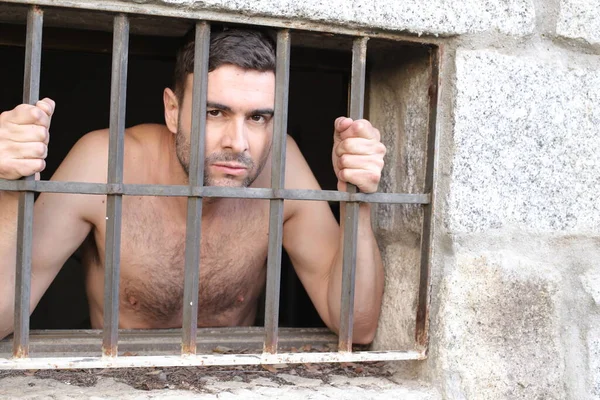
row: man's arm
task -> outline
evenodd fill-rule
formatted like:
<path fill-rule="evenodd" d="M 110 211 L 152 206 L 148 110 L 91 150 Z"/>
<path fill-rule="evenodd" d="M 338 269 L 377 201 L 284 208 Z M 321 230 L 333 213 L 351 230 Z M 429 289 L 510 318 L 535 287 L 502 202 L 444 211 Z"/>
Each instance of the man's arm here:
<path fill-rule="evenodd" d="M 92 226 L 89 220 L 91 196 L 67 194 L 44 193 L 39 196 L 34 207 L 32 270 L 30 307 L 32 311 L 66 260 L 84 240 Z M 45 150 L 23 159 L 25 148 L 39 146 L 40 131 L 35 122 L 35 118 L 40 116 L 39 109 L 47 110 L 43 104 L 36 110 L 30 106 L 20 106 L 4 114 L 0 126 L 0 147 L 5 150 L 1 154 L 3 178 L 12 179 L 38 172 L 44 167 Z M 0 192 L 0 282 L 0 339 L 13 332 L 16 259 L 16 234 L 18 193 Z M 106 171 L 96 170 L 102 159 L 95 150 L 103 145 L 93 137 L 86 137 L 78 142 L 53 176 L 52 180 L 101 182 L 102 176 Z M 5 167 L 26 164 L 28 160 L 38 160 L 38 166 L 28 171 Z M 42 124 L 49 128 L 49 119 Z M 14 143 L 24 143 L 23 147 Z"/>
<path fill-rule="evenodd" d="M 341 229 L 337 224 L 326 202 L 288 201 L 285 206 L 290 209 L 284 225 L 284 245 L 300 278 L 319 314 L 328 327 L 337 333 L 339 329 L 341 301 L 341 285 L 343 253 L 343 222 Z M 379 142 L 379 133 L 366 121 L 353 121 L 349 119 L 337 119 L 333 158 L 336 174 L 339 180 L 338 189 L 345 190 L 346 182 L 356 183 L 363 192 L 372 192 L 376 190 L 382 168 L 385 149 Z M 383 267 L 378 246 L 371 227 L 370 205 L 361 203 L 359 214 L 354 321 L 353 339 L 354 343 L 368 343 L 373 340 L 379 316 L 383 289 Z M 288 146 L 286 176 L 286 188 L 320 189 L 311 171 L 294 142 L 290 140 Z M 341 206 L 341 221 L 344 221 L 344 202 Z M 369 136 L 370 140 L 346 140 L 355 138 L 366 139 L 360 136 Z"/>

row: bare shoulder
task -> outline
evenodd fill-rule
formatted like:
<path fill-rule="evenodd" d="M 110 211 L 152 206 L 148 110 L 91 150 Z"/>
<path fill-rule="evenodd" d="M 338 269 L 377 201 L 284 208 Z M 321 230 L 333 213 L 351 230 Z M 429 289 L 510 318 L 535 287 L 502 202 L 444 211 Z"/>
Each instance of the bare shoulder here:
<path fill-rule="evenodd" d="M 88 182 L 105 183 L 106 181 L 108 146 L 108 129 L 104 129 L 90 132 L 79 139 L 62 162 L 52 178 L 52 180 L 59 181 L 67 181 Z"/>
<path fill-rule="evenodd" d="M 107 179 L 109 144 L 109 129 L 103 129 L 90 132 L 80 138 L 63 161 L 58 169 L 51 180 L 85 182 L 106 183 Z M 128 158 L 136 158 L 144 152 L 144 147 L 147 147 L 147 142 L 151 142 L 153 137 L 157 135 L 160 130 L 160 125 L 138 125 L 125 130 L 125 164 L 128 164 Z"/>

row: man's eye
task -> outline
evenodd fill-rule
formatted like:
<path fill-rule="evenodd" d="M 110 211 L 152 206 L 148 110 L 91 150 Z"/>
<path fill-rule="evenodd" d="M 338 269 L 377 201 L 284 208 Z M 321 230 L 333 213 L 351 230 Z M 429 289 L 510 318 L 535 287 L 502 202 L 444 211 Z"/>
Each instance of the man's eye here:
<path fill-rule="evenodd" d="M 208 109 L 207 114 L 214 117 L 217 117 L 221 115 L 221 111 L 219 110 L 209 110 Z"/>
<path fill-rule="evenodd" d="M 262 115 L 254 115 L 250 118 L 255 122 L 257 122 L 261 123 L 266 121 L 266 118 Z"/>

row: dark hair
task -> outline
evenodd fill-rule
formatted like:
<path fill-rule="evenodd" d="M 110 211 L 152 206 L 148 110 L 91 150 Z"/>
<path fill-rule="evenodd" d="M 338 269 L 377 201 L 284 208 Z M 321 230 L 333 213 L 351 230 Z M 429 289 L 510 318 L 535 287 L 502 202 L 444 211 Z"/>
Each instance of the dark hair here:
<path fill-rule="evenodd" d="M 211 33 L 209 56 L 209 72 L 223 65 L 229 64 L 237 66 L 245 70 L 270 71 L 275 71 L 275 46 L 273 41 L 265 32 L 257 30 L 227 29 Z M 185 36 L 183 46 L 179 49 L 176 59 L 174 83 L 174 90 L 179 101 L 182 101 L 187 74 L 193 73 L 194 63 L 194 28 Z"/>

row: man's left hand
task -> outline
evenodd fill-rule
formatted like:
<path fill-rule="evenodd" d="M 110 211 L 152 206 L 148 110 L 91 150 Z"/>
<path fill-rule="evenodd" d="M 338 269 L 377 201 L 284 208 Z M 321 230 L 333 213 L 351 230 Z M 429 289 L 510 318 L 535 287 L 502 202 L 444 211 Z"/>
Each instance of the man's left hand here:
<path fill-rule="evenodd" d="M 350 183 L 356 185 L 362 193 L 372 193 L 377 191 L 384 163 L 384 157 L 386 153 L 386 147 L 382 144 L 379 130 L 373 127 L 369 121 L 363 119 L 355 121 L 351 118 L 341 117 L 334 122 L 334 144 L 332 154 L 334 170 L 338 179 L 338 190 L 346 192 L 346 184 Z"/>

